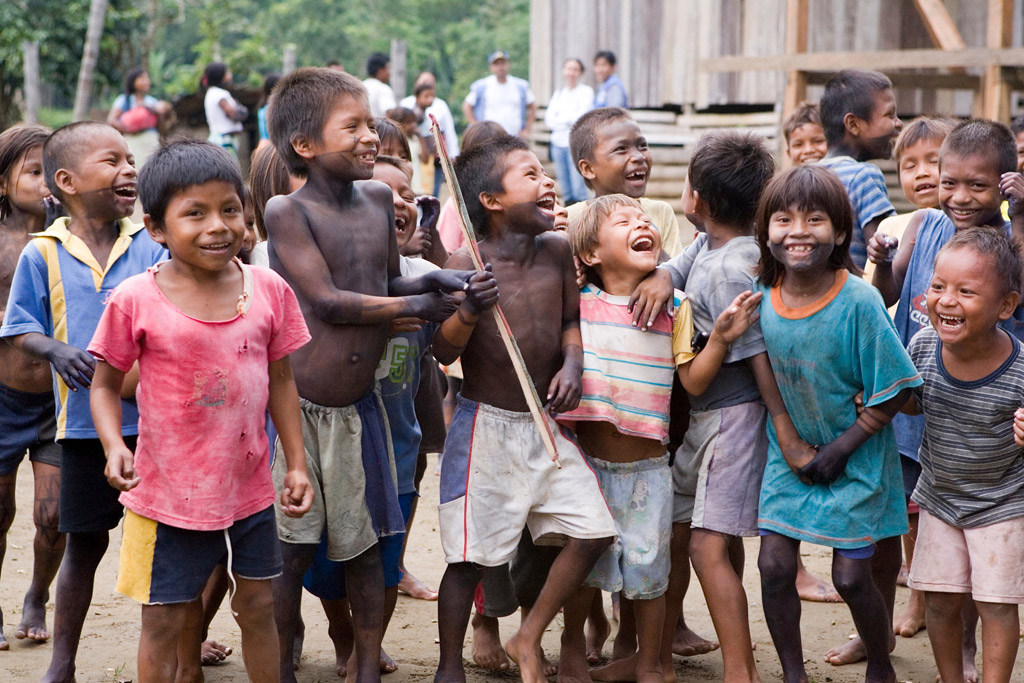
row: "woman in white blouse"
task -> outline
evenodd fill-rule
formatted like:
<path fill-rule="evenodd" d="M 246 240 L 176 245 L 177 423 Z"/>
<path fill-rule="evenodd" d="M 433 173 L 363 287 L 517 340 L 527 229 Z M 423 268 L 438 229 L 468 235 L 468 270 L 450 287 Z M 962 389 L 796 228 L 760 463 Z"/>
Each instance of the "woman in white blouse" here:
<path fill-rule="evenodd" d="M 577 58 L 570 58 L 563 63 L 562 74 L 565 85 L 554 93 L 545 112 L 545 122 L 551 131 L 550 143 L 552 160 L 555 164 L 556 176 L 560 184 L 563 197 L 563 203 L 567 206 L 587 199 L 585 183 L 571 157 L 569 146 L 569 132 L 575 121 L 592 108 L 594 100 L 594 91 L 590 86 L 579 83 L 584 71 L 583 63 Z"/>

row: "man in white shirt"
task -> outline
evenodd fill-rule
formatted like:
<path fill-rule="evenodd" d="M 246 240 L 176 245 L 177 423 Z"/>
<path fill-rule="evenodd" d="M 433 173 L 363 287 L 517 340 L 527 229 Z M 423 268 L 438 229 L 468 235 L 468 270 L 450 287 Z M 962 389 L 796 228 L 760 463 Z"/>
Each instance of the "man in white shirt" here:
<path fill-rule="evenodd" d="M 390 78 L 390 59 L 388 55 L 378 52 L 374 52 L 369 57 L 367 63 L 367 72 L 369 77 L 363 83 L 367 90 L 370 109 L 374 117 L 385 117 L 388 110 L 393 109 L 396 105 L 395 96 L 389 84 Z"/>
<path fill-rule="evenodd" d="M 461 107 L 469 123 L 484 120 L 494 121 L 502 125 L 509 134 L 527 137 L 536 115 L 536 99 L 526 80 L 514 77 L 509 75 L 509 57 L 507 51 L 499 50 L 490 54 L 489 62 L 492 75 L 474 82 Z"/>

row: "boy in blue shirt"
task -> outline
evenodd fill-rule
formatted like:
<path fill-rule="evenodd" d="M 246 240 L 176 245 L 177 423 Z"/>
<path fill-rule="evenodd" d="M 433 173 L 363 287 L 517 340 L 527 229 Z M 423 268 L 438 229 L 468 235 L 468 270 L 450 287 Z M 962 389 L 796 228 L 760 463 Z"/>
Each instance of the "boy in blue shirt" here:
<path fill-rule="evenodd" d="M 89 393 L 95 359 L 84 350 L 93 335 L 110 292 L 122 281 L 165 259 L 165 250 L 129 219 L 135 206 L 137 176 L 132 156 L 121 134 L 107 124 L 81 121 L 56 130 L 43 149 L 43 168 L 49 190 L 65 207 L 69 217 L 58 219 L 24 248 L 16 268 L 0 337 L 29 355 L 48 361 L 53 366 L 57 416 L 57 441 L 61 444 L 60 531 L 68 533 L 64 562 L 56 586 L 53 655 L 44 681 L 72 681 L 81 630 L 91 601 L 95 571 L 107 547 L 109 530 L 117 526 L 123 511 L 117 491 L 108 485 L 104 472 L 106 460 L 90 414 Z M 138 412 L 133 401 L 122 401 L 122 433 L 131 448 L 137 433 Z"/>

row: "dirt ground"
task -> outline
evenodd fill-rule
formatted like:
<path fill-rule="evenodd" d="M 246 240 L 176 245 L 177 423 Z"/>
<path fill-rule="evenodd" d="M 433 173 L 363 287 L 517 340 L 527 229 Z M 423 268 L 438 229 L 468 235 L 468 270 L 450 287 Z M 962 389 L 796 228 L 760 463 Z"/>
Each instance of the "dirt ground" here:
<path fill-rule="evenodd" d="M 98 572 L 93 605 L 85 625 L 78 661 L 78 683 L 113 683 L 133 680 L 139 628 L 139 606 L 114 591 L 120 531 L 112 532 L 111 547 Z M 12 642 L 10 651 L 0 653 L 0 681 L 37 681 L 48 665 L 52 647 L 12 639 L 32 565 L 31 470 L 23 466 L 17 487 L 20 512 L 11 531 L 0 586 L 0 606 L 5 616 L 4 635 Z M 386 683 L 431 680 L 437 660 L 436 604 L 401 596 L 383 645 L 399 664 L 398 671 L 383 678 Z M 825 650 L 848 639 L 854 628 L 844 605 L 803 603 L 802 633 L 810 681 L 843 683 L 863 680 L 864 664 L 835 668 L 821 660 Z M 424 493 L 413 528 L 406 564 L 414 574 L 436 587 L 445 568 L 437 530 L 438 479 L 432 462 L 424 481 Z M 298 678 L 301 683 L 336 681 L 333 650 L 327 635 L 327 624 L 319 605 L 306 594 L 303 607 L 307 627 L 304 653 Z M 757 539 L 748 540 L 745 582 L 750 603 L 750 616 L 759 672 L 765 681 L 781 680 L 781 670 L 764 621 L 756 568 Z M 899 638 L 893 660 L 900 681 L 935 683 L 935 669 L 925 631 L 910 639 Z M 210 636 L 233 647 L 236 652 L 220 665 L 205 668 L 206 680 L 211 683 L 246 681 L 239 644 L 239 629 L 224 608 L 213 623 Z M 719 652 L 687 659 L 676 657 L 676 672 L 680 681 L 721 679 L 722 669 Z M 689 623 L 699 634 L 711 637 L 713 630 L 699 586 L 694 579 L 684 605 Z M 824 549 L 804 544 L 805 561 L 811 570 L 824 577 L 828 572 L 830 553 Z M 517 671 L 493 675 L 466 663 L 470 683 L 517 679 Z M 555 620 L 544 639 L 547 653 L 556 656 L 561 621 Z M 502 620 L 502 636 L 513 634 L 519 618 Z M 897 611 L 907 598 L 907 589 L 899 588 Z M 1024 667 L 1017 665 L 1016 680 L 1024 680 Z M 47 620 L 52 628 L 52 599 Z M 465 653 L 469 656 L 469 637 Z M 604 651 L 610 653 L 610 641 Z"/>

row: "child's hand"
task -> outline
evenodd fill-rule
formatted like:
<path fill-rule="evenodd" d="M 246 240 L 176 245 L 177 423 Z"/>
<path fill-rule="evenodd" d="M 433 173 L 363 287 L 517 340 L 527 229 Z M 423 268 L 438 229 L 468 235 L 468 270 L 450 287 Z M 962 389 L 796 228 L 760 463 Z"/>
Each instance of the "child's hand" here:
<path fill-rule="evenodd" d="M 576 284 L 581 290 L 587 283 L 587 276 L 586 269 L 582 261 L 574 253 L 573 258 L 576 274 Z"/>
<path fill-rule="evenodd" d="M 871 262 L 876 264 L 890 262 L 894 256 L 899 246 L 899 241 L 896 237 L 876 231 L 867 245 L 867 254 L 868 258 Z"/>
<path fill-rule="evenodd" d="M 313 491 L 305 471 L 288 471 L 285 476 L 281 496 L 281 511 L 288 517 L 297 518 L 301 517 L 310 509 L 313 497 Z"/>
<path fill-rule="evenodd" d="M 674 290 L 671 274 L 663 269 L 657 269 L 643 280 L 630 297 L 627 308 L 633 315 L 632 324 L 640 327 L 642 331 L 646 331 L 653 323 L 662 310 L 667 308 L 673 300 Z"/>
<path fill-rule="evenodd" d="M 71 391 L 78 391 L 79 386 L 86 389 L 90 387 L 96 363 L 95 358 L 82 349 L 66 344 L 59 344 L 51 352 L 48 359 L 58 374 Z"/>
<path fill-rule="evenodd" d="M 429 195 L 416 196 L 416 204 L 420 208 L 422 213 L 419 228 L 427 232 L 433 231 L 439 218 L 440 208 L 440 203 L 437 198 Z"/>
<path fill-rule="evenodd" d="M 556 203 L 554 208 L 555 214 L 553 230 L 558 231 L 566 231 L 568 227 L 568 211 L 566 207 Z"/>
<path fill-rule="evenodd" d="M 391 320 L 389 326 L 389 335 L 393 335 L 405 332 L 416 332 L 420 330 L 425 322 L 423 319 L 414 317 L 405 317 Z"/>
<path fill-rule="evenodd" d="M 1014 414 L 1013 427 L 1015 443 L 1019 446 L 1024 447 L 1024 407 L 1017 409 Z"/>
<path fill-rule="evenodd" d="M 865 407 L 863 401 L 863 389 L 854 396 L 853 402 L 855 407 L 856 413 L 858 417 L 865 411 Z"/>
<path fill-rule="evenodd" d="M 421 227 L 413 227 L 413 233 L 404 246 L 400 247 L 400 253 L 404 256 L 418 256 L 426 253 L 431 249 L 432 243 L 432 237 L 430 233 Z"/>
<path fill-rule="evenodd" d="M 114 488 L 121 491 L 128 491 L 138 485 L 139 479 L 134 468 L 134 456 L 131 450 L 123 444 L 112 449 L 107 455 L 107 460 L 104 472 L 109 484 Z"/>
<path fill-rule="evenodd" d="M 471 313 L 477 315 L 493 307 L 497 302 L 499 297 L 497 281 L 492 271 L 492 265 L 487 263 L 483 272 L 476 273 L 469 279 L 465 303 Z"/>
<path fill-rule="evenodd" d="M 1024 199 L 1024 175 L 1018 172 L 1008 172 L 1001 175 L 999 184 L 999 188 L 1002 195 L 1016 204 L 1020 204 Z"/>
<path fill-rule="evenodd" d="M 816 455 L 812 461 L 797 472 L 798 476 L 806 482 L 825 485 L 832 484 L 844 471 L 851 454 L 836 446 L 833 442 L 820 447 Z"/>
<path fill-rule="evenodd" d="M 477 271 L 473 270 L 456 270 L 442 269 L 434 271 L 430 274 L 433 278 L 433 284 L 435 289 L 447 293 L 468 291 L 468 282 Z"/>
<path fill-rule="evenodd" d="M 436 291 L 417 296 L 419 303 L 413 316 L 433 322 L 443 322 L 453 315 L 464 299 L 464 295 L 460 292 L 455 294 L 447 294 Z"/>
<path fill-rule="evenodd" d="M 785 461 L 792 471 L 800 477 L 806 483 L 811 483 L 809 479 L 805 479 L 801 474 L 801 470 L 812 462 L 819 452 L 815 448 L 798 437 L 792 440 L 787 440 L 779 439 L 779 444 L 780 450 Z"/>
<path fill-rule="evenodd" d="M 567 365 L 563 365 L 559 372 L 552 378 L 547 395 L 548 408 L 551 413 L 560 413 L 574 410 L 579 404 L 582 388 L 582 380 L 579 368 L 573 368 Z"/>
<path fill-rule="evenodd" d="M 758 307 L 762 297 L 761 293 L 753 293 L 749 290 L 742 293 L 735 298 L 728 308 L 723 311 L 715 322 L 714 331 L 725 344 L 730 344 L 744 334 L 759 318 Z"/>

